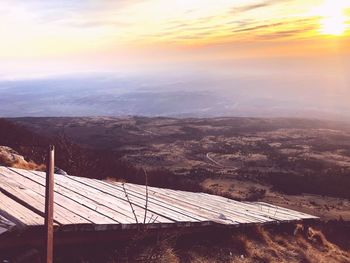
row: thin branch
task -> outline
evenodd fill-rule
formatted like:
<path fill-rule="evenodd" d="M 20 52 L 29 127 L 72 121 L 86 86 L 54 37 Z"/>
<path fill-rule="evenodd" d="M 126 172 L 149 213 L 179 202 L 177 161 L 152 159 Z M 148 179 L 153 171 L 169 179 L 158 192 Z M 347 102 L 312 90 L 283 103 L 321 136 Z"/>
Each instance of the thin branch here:
<path fill-rule="evenodd" d="M 153 221 L 152 223 L 156 223 L 155 222 L 158 218 L 158 216 L 156 216 Z"/>
<path fill-rule="evenodd" d="M 124 183 L 122 183 L 123 191 L 124 189 L 125 196 L 131 208 L 133 214 L 135 218 L 137 224 L 138 224 L 138 220 L 134 209 L 132 204 L 129 198 L 125 188 Z"/>
<path fill-rule="evenodd" d="M 152 214 L 148 222 L 148 225 L 150 223 L 154 215 Z"/>

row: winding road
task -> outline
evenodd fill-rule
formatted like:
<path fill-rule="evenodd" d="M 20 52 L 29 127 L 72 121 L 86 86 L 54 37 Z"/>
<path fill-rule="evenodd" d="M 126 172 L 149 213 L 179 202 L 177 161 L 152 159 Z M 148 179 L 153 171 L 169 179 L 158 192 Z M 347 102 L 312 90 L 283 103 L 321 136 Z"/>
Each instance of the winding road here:
<path fill-rule="evenodd" d="M 210 156 L 210 152 L 209 151 L 206 155 L 206 158 L 211 162 L 217 166 L 221 168 L 232 169 L 238 169 L 237 167 L 227 166 L 221 164 L 215 160 Z"/>

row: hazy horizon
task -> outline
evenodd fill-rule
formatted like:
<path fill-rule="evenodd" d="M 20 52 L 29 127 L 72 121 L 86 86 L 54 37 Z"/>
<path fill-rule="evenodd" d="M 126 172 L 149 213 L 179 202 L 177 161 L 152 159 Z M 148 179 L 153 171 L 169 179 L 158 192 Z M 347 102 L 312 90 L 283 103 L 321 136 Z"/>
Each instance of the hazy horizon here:
<path fill-rule="evenodd" d="M 200 1 L 195 0 L 170 2 L 160 0 L 132 1 L 31 1 L 1 1 L 0 6 L 0 36 L 0 116 L 6 117 L 25 116 L 107 116 L 130 115 L 159 116 L 204 116 L 311 117 L 330 119 L 344 119 L 350 117 L 350 48 L 350 1 L 338 0 L 282 0 L 242 1 L 238 0 Z"/>

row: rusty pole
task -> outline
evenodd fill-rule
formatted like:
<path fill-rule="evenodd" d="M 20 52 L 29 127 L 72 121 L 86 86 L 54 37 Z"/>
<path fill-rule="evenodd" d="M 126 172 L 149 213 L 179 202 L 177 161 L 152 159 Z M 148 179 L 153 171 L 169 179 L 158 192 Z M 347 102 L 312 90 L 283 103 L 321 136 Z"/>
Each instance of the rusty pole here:
<path fill-rule="evenodd" d="M 44 259 L 46 263 L 53 263 L 53 215 L 54 193 L 53 189 L 54 185 L 54 146 L 50 144 L 47 157 L 46 182 L 45 197 L 45 236 L 44 255 Z"/>

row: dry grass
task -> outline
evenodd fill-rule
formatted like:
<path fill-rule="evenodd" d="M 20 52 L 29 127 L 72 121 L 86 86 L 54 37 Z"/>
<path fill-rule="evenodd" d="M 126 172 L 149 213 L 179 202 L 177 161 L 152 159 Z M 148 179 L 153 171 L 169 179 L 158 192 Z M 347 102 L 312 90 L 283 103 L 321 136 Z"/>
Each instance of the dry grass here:
<path fill-rule="evenodd" d="M 333 243 L 329 242 L 321 231 L 310 228 L 308 231 L 308 242 L 304 239 L 298 236 L 298 241 L 304 246 L 306 247 L 305 254 L 306 258 L 311 262 L 327 263 L 330 262 L 350 262 L 350 251 L 345 251 L 341 249 Z"/>
<path fill-rule="evenodd" d="M 350 262 L 350 252 L 341 248 L 335 244 L 328 241 L 322 232 L 313 228 L 309 228 L 306 230 L 299 226 L 293 231 L 286 232 L 282 231 L 269 230 L 259 227 L 250 230 L 237 232 L 229 236 L 223 234 L 220 241 L 220 236 L 207 236 L 207 241 L 199 237 L 197 241 L 192 241 L 188 244 L 184 246 L 181 239 L 172 244 L 166 243 L 161 245 L 161 249 L 158 249 L 162 255 L 157 262 L 192 262 L 197 263 L 234 262 L 255 263 L 259 262 L 294 263 L 306 262 L 315 263 L 329 263 L 336 262 L 341 263 Z"/>
<path fill-rule="evenodd" d="M 121 178 L 107 177 L 105 180 L 105 181 L 113 183 L 114 182 L 127 183 L 127 182 L 126 180 Z"/>
<path fill-rule="evenodd" d="M 339 226 L 329 225 L 320 226 L 316 228 L 305 228 L 300 225 L 296 227 L 289 225 L 271 226 L 267 228 L 259 227 L 254 227 L 234 229 L 218 228 L 189 233 L 180 231 L 171 233 L 164 231 L 152 234 L 146 231 L 140 231 L 126 240 L 116 243 L 81 245 L 62 247 L 55 252 L 56 256 L 55 262 L 76 263 L 101 263 L 105 262 L 112 263 L 120 262 L 175 263 L 223 263 L 263 263 L 267 262 L 276 263 L 350 263 L 349 225 L 337 225 Z M 331 229 L 335 234 L 330 238 L 323 234 Z M 18 251 L 14 251 L 16 257 Z"/>
<path fill-rule="evenodd" d="M 328 241 L 324 234 L 319 230 L 312 228 L 305 229 L 299 225 L 294 230 L 291 226 L 287 226 L 287 230 L 282 227 L 267 229 L 260 227 L 236 230 L 232 232 L 224 230 L 216 230 L 211 232 L 182 235 L 180 234 L 158 238 L 158 241 L 150 242 L 149 239 L 146 243 L 139 237 L 136 243 L 132 243 L 133 249 L 128 250 L 127 262 L 166 262 L 175 263 L 182 262 L 205 263 L 219 263 L 224 262 L 231 263 L 235 262 L 250 263 L 268 262 L 275 263 L 298 263 L 302 262 L 309 263 L 345 263 L 350 262 L 350 253 L 348 249 L 343 249 L 335 244 Z"/>
<path fill-rule="evenodd" d="M 12 149 L 8 147 L 0 146 L 0 165 L 17 168 L 31 170 L 45 171 L 46 166 L 43 164 L 37 164 L 31 161 L 26 161 L 23 156 L 19 155 L 17 152 Z"/>
<path fill-rule="evenodd" d="M 31 162 L 17 162 L 10 165 L 11 167 L 23 169 L 30 170 L 44 171 L 46 170 L 46 166 L 43 164 L 38 165 L 38 164 L 35 163 L 30 161 Z"/>

